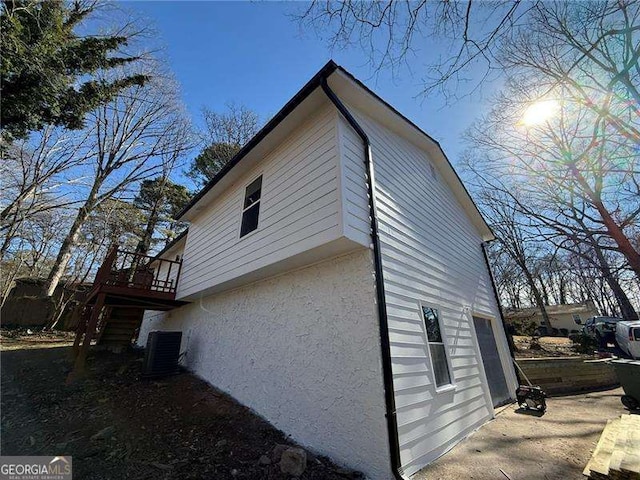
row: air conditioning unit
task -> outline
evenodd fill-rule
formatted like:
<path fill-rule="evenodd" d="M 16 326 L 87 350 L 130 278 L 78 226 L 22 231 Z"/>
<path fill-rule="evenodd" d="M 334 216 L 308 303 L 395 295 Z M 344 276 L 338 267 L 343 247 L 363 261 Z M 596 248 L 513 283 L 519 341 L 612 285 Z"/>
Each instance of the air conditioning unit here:
<path fill-rule="evenodd" d="M 142 373 L 143 377 L 149 378 L 153 378 L 171 375 L 178 373 L 180 369 L 179 362 L 182 332 L 178 331 L 154 331 L 149 333 L 146 346 L 144 364 Z"/>

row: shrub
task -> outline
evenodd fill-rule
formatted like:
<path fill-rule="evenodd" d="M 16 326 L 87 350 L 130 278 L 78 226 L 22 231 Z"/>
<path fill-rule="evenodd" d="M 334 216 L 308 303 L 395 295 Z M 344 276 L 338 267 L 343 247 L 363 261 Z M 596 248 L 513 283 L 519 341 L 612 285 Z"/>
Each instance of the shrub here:
<path fill-rule="evenodd" d="M 598 344 L 596 339 L 588 335 L 583 332 L 580 332 L 575 334 L 571 334 L 569 337 L 573 343 L 573 348 L 577 353 L 588 354 L 592 354 L 598 348 Z"/>
<path fill-rule="evenodd" d="M 537 328 L 537 325 L 533 321 L 524 319 L 515 319 L 511 321 L 512 333 L 516 335 L 525 336 L 532 336 Z"/>

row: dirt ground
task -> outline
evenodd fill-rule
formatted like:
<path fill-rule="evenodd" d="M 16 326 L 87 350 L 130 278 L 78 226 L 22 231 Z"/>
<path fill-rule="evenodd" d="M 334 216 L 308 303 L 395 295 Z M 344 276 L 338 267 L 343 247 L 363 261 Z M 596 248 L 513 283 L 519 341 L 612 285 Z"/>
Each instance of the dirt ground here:
<path fill-rule="evenodd" d="M 588 358 L 592 358 L 593 356 L 576 353 L 573 347 L 573 343 L 569 338 L 563 337 L 540 337 L 539 342 L 541 349 L 533 349 L 529 348 L 531 344 L 531 337 L 514 335 L 513 337 L 516 348 L 516 358 L 535 358 L 565 356 L 578 356 Z"/>
<path fill-rule="evenodd" d="M 107 480 L 138 479 L 285 479 L 278 465 L 260 456 L 270 456 L 276 444 L 293 444 L 285 435 L 247 409 L 192 375 L 185 373 L 157 381 L 140 379 L 142 357 L 133 353 L 117 355 L 98 351 L 88 360 L 88 374 L 83 380 L 66 387 L 65 379 L 70 369 L 70 348 L 63 346 L 67 338 L 52 338 L 50 342 L 25 336 L 10 338 L 3 334 L 1 346 L 1 455 L 72 455 L 75 479 Z M 335 467 L 328 459 L 309 455 L 306 470 L 300 479 L 333 479 L 358 478 L 357 474 Z"/>
<path fill-rule="evenodd" d="M 608 391 L 547 399 L 548 411 L 542 416 L 524 413 L 513 406 L 506 407 L 495 419 L 484 426 L 449 452 L 414 476 L 412 480 L 484 479 L 521 480 L 584 480 L 582 473 L 608 420 L 629 412 L 620 402 L 621 388 Z"/>
<path fill-rule="evenodd" d="M 62 331 L 56 332 L 44 332 L 33 329 L 33 330 L 26 328 L 14 329 L 0 328 L 0 349 L 4 351 L 6 350 L 38 348 L 50 348 L 62 346 L 72 346 L 75 337 L 75 333 Z"/>

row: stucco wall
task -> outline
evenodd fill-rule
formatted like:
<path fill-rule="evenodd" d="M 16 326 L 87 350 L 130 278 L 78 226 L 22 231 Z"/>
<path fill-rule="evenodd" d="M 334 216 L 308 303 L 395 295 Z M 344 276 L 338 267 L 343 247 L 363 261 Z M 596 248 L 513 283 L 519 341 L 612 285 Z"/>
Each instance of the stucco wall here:
<path fill-rule="evenodd" d="M 142 325 L 140 339 L 145 341 L 150 330 L 182 330 L 186 366 L 193 372 L 247 405 L 298 442 L 345 465 L 362 471 L 373 479 L 390 479 L 389 458 L 372 260 L 369 250 L 362 250 L 228 292 L 213 295 L 169 313 L 149 315 Z"/>

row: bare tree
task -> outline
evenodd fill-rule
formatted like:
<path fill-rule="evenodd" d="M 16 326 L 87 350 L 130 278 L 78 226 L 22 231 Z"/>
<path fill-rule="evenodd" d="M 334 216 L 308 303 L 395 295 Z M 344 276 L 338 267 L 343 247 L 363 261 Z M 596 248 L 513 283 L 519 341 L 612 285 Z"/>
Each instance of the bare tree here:
<path fill-rule="evenodd" d="M 496 233 L 497 241 L 501 248 L 512 260 L 518 267 L 525 280 L 534 300 L 534 304 L 540 309 L 543 325 L 547 327 L 547 332 L 552 333 L 552 328 L 546 308 L 547 302 L 543 296 L 540 286 L 532 269 L 538 247 L 536 237 L 522 225 L 524 220 L 519 213 L 513 206 L 508 197 L 504 197 L 495 191 L 484 190 L 479 196 L 480 203 L 491 224 L 492 229 Z"/>
<path fill-rule="evenodd" d="M 501 45 L 509 42 L 514 32 L 526 24 L 529 12 L 537 5 L 538 1 L 503 0 L 491 2 L 461 1 L 400 1 L 390 0 L 375 2 L 352 0 L 313 0 L 293 17 L 304 27 L 312 27 L 322 38 L 325 31 L 329 32 L 329 45 L 334 48 L 357 46 L 366 53 L 375 71 L 403 66 L 413 70 L 415 65 L 426 65 L 426 72 L 417 72 L 423 79 L 423 95 L 437 89 L 446 95 L 456 95 L 460 86 L 460 80 L 465 79 L 472 68 L 483 72 L 482 78 L 470 85 L 470 91 L 478 87 L 480 82 L 501 66 L 498 57 Z M 437 45 L 446 53 L 439 57 L 427 56 L 433 45 Z"/>
<path fill-rule="evenodd" d="M 614 248 L 623 255 L 636 275 L 640 278 L 640 252 L 631 239 L 637 234 L 640 211 L 640 166 L 637 146 L 640 139 L 640 119 L 635 106 L 640 98 L 637 85 L 640 81 L 640 3 L 620 1 L 575 3 L 553 2 L 536 4 L 529 12 L 528 31 L 514 33 L 512 42 L 502 45 L 498 58 L 508 74 L 505 90 L 494 100 L 491 112 L 475 124 L 470 136 L 475 147 L 479 147 L 485 155 L 484 164 L 479 170 L 495 178 L 508 174 L 527 195 L 528 213 L 575 240 L 591 241 L 588 237 L 606 235 L 615 243 L 598 242 L 601 248 Z"/>
<path fill-rule="evenodd" d="M 640 3 L 627 0 L 613 1 L 593 2 L 538 2 L 530 10 L 528 24 L 514 33 L 510 42 L 503 44 L 497 57 L 501 66 L 505 71 L 527 77 L 539 84 L 542 95 L 552 92 L 554 88 L 561 86 L 570 92 L 570 100 L 588 109 L 620 135 L 636 143 L 640 142 L 640 131 L 637 112 L 632 105 L 640 102 L 640 71 L 638 67 L 640 26 Z"/>
<path fill-rule="evenodd" d="M 526 295 L 527 283 L 522 281 L 522 277 L 521 270 L 518 265 L 504 248 L 500 248 L 498 244 L 492 243 L 487 251 L 489 256 L 496 282 L 496 286 L 502 299 L 501 304 L 507 307 L 515 309 L 519 309 L 523 308 L 524 304 L 523 300 Z"/>
<path fill-rule="evenodd" d="M 64 223 L 64 219 L 58 211 L 52 209 L 32 216 L 20 223 L 19 228 L 14 232 L 12 240 L 3 257 L 0 261 L 0 304 L 4 304 L 8 294 L 17 278 L 26 277 L 33 277 L 37 278 L 46 275 L 55 255 L 55 246 L 60 238 L 60 225 Z"/>
<path fill-rule="evenodd" d="M 48 277 L 47 294 L 51 296 L 64 274 L 78 240 L 83 225 L 94 211 L 106 200 L 124 197 L 138 182 L 155 175 L 162 170 L 163 159 L 175 152 L 185 153 L 191 146 L 190 138 L 172 134 L 177 130 L 184 131 L 186 118 L 177 96 L 177 87 L 157 77 L 144 85 L 131 87 L 117 96 L 110 102 L 100 107 L 88 117 L 87 121 L 91 128 L 95 154 L 92 158 L 91 169 L 85 173 L 91 178 L 83 201 L 61 245 L 55 262 Z"/>
<path fill-rule="evenodd" d="M 527 126 L 519 123 L 518 116 L 522 113 L 509 90 L 497 100 L 494 108 L 488 116 L 476 123 L 469 136 L 476 151 L 471 169 L 485 183 L 506 192 L 512 192 L 512 201 L 520 203 L 523 212 L 535 218 L 572 242 L 588 240 L 593 235 L 606 235 L 613 241 L 612 245 L 603 244 L 602 248 L 615 249 L 625 256 L 632 269 L 640 279 L 640 254 L 632 244 L 631 238 L 640 218 L 638 174 L 640 167 L 634 145 L 607 129 L 602 120 L 592 118 L 592 112 L 579 105 L 567 102 L 558 103 L 554 118 L 546 120 L 539 125 Z M 503 186 L 507 175 L 511 186 Z M 527 199 L 521 202 L 513 192 Z M 519 84 L 512 84 L 511 89 L 519 89 Z M 565 100 L 570 95 L 563 90 Z"/>
<path fill-rule="evenodd" d="M 203 107 L 202 112 L 206 127 L 203 133 L 204 140 L 208 144 L 223 143 L 242 146 L 255 135 L 260 126 L 260 117 L 246 106 L 233 103 L 227 103 L 225 112 L 217 112 L 207 107 Z"/>
<path fill-rule="evenodd" d="M 3 163 L 0 167 L 0 178 L 2 178 L 2 187 L 0 195 L 0 230 L 4 236 L 0 248 L 0 260 L 4 257 L 22 224 L 32 218 L 40 216 L 44 212 L 70 206 L 74 202 L 61 186 L 68 185 L 68 176 L 71 170 L 82 165 L 91 154 L 88 142 L 91 131 L 71 133 L 59 128 L 49 127 L 40 132 L 33 133 L 28 140 L 17 141 L 4 147 Z"/>

